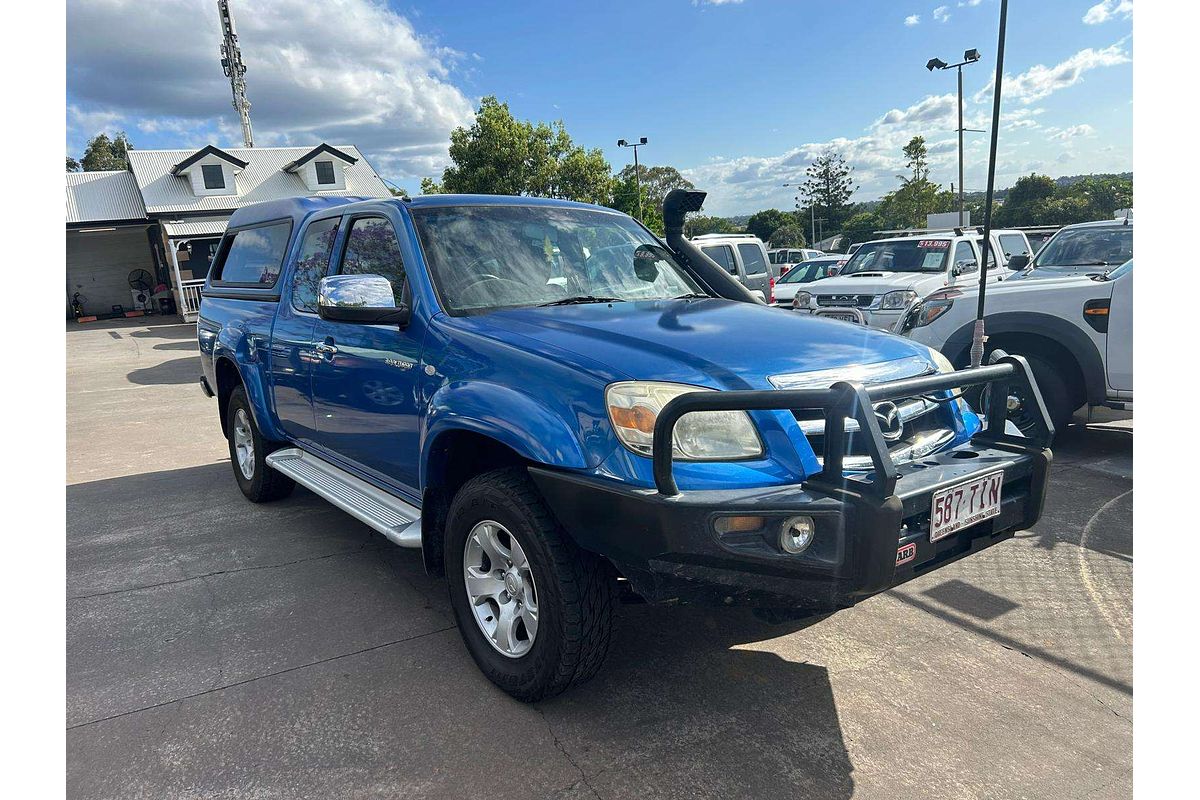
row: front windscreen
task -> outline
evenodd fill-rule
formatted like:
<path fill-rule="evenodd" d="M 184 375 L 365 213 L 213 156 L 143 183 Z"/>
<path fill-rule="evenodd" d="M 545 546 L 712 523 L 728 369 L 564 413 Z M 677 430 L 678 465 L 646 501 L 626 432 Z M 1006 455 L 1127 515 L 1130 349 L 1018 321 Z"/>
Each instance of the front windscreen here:
<path fill-rule="evenodd" d="M 429 270 L 441 301 L 450 313 L 474 313 L 496 309 L 580 302 L 605 302 L 667 299 L 701 292 L 697 284 L 647 231 L 625 215 L 582 209 L 550 206 L 480 205 L 436 207 L 413 209 L 412 216 Z"/>
<path fill-rule="evenodd" d="M 885 272 L 937 272 L 945 270 L 951 243 L 949 239 L 912 239 L 893 241 L 871 242 L 862 244 L 840 274 L 878 271 Z"/>
<path fill-rule="evenodd" d="M 1051 239 L 1038 254 L 1034 262 L 1036 268 L 1112 267 L 1122 264 L 1133 257 L 1133 240 L 1132 225 L 1106 227 L 1064 229 Z"/>

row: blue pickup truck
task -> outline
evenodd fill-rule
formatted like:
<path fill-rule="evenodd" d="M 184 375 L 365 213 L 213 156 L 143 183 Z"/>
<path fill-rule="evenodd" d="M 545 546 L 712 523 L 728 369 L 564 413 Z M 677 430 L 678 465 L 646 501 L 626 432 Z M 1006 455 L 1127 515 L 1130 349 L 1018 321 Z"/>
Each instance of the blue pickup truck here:
<path fill-rule="evenodd" d="M 216 398 L 236 482 L 253 503 L 282 499 L 299 483 L 404 547 L 419 548 L 427 571 L 444 577 L 465 646 L 486 676 L 517 699 L 532 701 L 558 693 L 596 673 L 609 646 L 614 604 L 625 598 L 749 606 L 775 616 L 832 612 L 986 548 L 1035 523 L 1041 512 L 1049 464 L 1049 420 L 1030 436 L 1013 435 L 1003 402 L 978 415 L 968 407 L 960 388 L 1020 385 L 1038 399 L 1028 367 L 1018 356 L 957 373 L 937 351 L 891 334 L 765 306 L 683 236 L 684 214 L 701 208 L 704 193 L 676 190 L 664 201 L 665 240 L 618 211 L 570 202 L 517 197 L 443 195 L 391 200 L 305 198 L 252 205 L 233 213 L 204 289 L 197 329 L 205 393 Z"/>

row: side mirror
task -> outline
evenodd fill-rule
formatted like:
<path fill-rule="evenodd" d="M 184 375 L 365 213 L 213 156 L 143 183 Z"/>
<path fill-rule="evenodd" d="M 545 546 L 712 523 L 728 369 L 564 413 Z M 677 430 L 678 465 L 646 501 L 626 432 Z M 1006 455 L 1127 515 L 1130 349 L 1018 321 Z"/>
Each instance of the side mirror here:
<path fill-rule="evenodd" d="M 827 277 L 834 277 L 838 275 L 840 271 L 839 267 L 830 267 L 827 274 Z"/>
<path fill-rule="evenodd" d="M 953 274 L 957 276 L 978 270 L 978 263 L 973 259 L 966 259 L 962 260 L 956 261 L 953 267 Z"/>
<path fill-rule="evenodd" d="M 323 278 L 320 282 L 318 292 L 318 315 L 325 320 L 371 324 L 391 324 L 403 327 L 407 325 L 411 316 L 411 310 L 407 305 L 395 303 L 392 283 L 382 276 L 373 274 L 337 275 Z"/>
<path fill-rule="evenodd" d="M 1027 268 L 1030 263 L 1031 259 L 1028 254 L 1018 254 L 1010 257 L 1007 265 L 1010 270 L 1021 270 Z"/>

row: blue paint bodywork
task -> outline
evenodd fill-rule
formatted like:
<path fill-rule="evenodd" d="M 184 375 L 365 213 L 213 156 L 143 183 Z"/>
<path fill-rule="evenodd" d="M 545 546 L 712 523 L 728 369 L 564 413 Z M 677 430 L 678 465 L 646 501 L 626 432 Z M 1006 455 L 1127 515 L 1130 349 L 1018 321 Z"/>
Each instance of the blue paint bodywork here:
<path fill-rule="evenodd" d="M 203 370 L 209 385 L 218 390 L 218 369 L 234 369 L 246 387 L 260 430 L 271 440 L 296 443 L 417 504 L 427 486 L 430 455 L 443 435 L 467 430 L 490 437 L 534 464 L 617 480 L 636 486 L 653 487 L 650 460 L 625 449 L 614 436 L 604 404 L 605 387 L 614 381 L 649 379 L 720 389 L 770 389 L 769 376 L 930 355 L 925 346 L 884 332 L 773 308 L 721 299 L 652 301 L 517 309 L 454 317 L 441 309 L 416 236 L 409 210 L 427 206 L 478 204 L 581 207 L 576 203 L 515 197 L 441 195 L 413 199 L 348 203 L 345 199 L 301 199 L 243 207 L 232 216 L 229 230 L 277 219 L 293 221 L 288 257 L 277 285 L 272 290 L 223 290 L 209 280 L 198 323 Z M 412 321 L 405 329 L 327 321 L 292 308 L 291 273 L 304 231 L 316 220 L 357 215 L 386 216 L 397 232 L 412 293 Z M 816 458 L 793 416 L 786 412 L 751 412 L 766 449 L 762 458 L 736 462 L 677 462 L 675 472 L 680 488 L 751 488 L 799 483 L 819 470 Z M 968 439 L 979 429 L 975 416 L 948 403 L 942 410 L 959 434 L 952 446 Z M 313 348 L 326 339 L 337 342 L 338 356 L 332 361 L 322 359 Z M 335 272 L 348 225 L 342 222 L 329 269 Z"/>

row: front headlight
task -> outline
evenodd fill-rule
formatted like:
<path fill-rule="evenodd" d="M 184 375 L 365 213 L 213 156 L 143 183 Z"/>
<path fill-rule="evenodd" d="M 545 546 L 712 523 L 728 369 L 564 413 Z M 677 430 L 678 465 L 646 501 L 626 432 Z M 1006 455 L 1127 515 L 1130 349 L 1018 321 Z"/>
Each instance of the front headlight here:
<path fill-rule="evenodd" d="M 880 299 L 879 309 L 883 310 L 891 310 L 904 309 L 918 297 L 917 292 L 910 290 L 895 290 L 884 294 Z"/>
<path fill-rule="evenodd" d="M 810 305 L 812 295 L 808 292 L 797 292 L 793 299 L 792 305 L 794 309 L 808 308 Z"/>
<path fill-rule="evenodd" d="M 763 446 L 755 427 L 744 411 L 704 411 L 689 413 L 680 418 L 674 429 L 673 442 L 674 458 L 682 460 L 731 460 L 753 458 L 763 454 Z M 613 428 L 623 445 L 638 455 L 651 456 L 653 451 L 653 433 L 658 414 L 669 401 L 680 395 L 698 391 L 714 391 L 707 388 L 674 383 L 645 381 L 630 381 L 610 384 L 606 391 L 606 404 Z"/>
<path fill-rule="evenodd" d="M 912 327 L 922 327 L 930 324 L 952 308 L 955 299 L 963 295 L 959 289 L 950 288 L 937 291 L 926 298 L 917 309 L 912 319 Z"/>
<path fill-rule="evenodd" d="M 954 366 L 946 356 L 936 349 L 929 348 L 930 357 L 937 368 L 939 373 L 950 373 L 956 371 Z M 961 388 L 954 392 L 959 395 L 954 402 L 962 414 L 970 411 L 969 406 L 961 394 Z"/>

